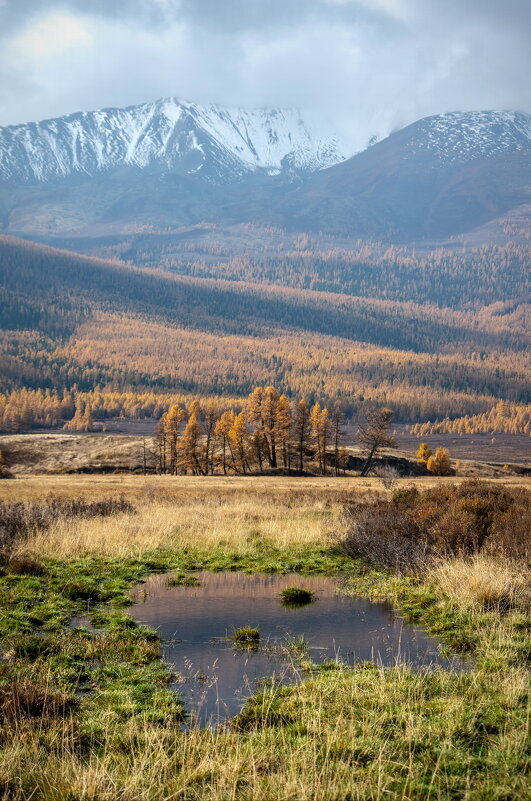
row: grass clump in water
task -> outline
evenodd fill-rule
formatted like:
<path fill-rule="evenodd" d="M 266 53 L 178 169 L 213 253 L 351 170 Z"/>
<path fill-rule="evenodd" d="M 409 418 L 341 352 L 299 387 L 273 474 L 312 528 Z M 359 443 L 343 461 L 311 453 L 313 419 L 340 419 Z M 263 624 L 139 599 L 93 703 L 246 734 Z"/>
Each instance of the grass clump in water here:
<path fill-rule="evenodd" d="M 196 576 L 187 574 L 178 573 L 169 577 L 167 583 L 169 587 L 183 586 L 190 587 L 197 587 L 201 585 L 200 580 Z"/>
<path fill-rule="evenodd" d="M 297 607 L 306 605 L 312 603 L 315 599 L 315 594 L 311 591 L 304 588 L 296 587 L 289 587 L 282 590 L 281 595 L 283 605 L 289 607 Z"/>
<path fill-rule="evenodd" d="M 248 626 L 234 629 L 229 639 L 236 645 L 240 647 L 253 648 L 258 648 L 260 640 L 260 634 L 259 629 Z"/>

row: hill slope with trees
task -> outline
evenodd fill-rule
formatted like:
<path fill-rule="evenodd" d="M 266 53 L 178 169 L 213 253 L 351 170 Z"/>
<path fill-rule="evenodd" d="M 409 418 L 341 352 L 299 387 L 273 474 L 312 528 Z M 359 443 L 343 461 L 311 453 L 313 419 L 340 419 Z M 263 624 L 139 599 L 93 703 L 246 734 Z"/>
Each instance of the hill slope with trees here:
<path fill-rule="evenodd" d="M 282 394 L 305 396 L 309 402 L 340 400 L 351 415 L 366 400 L 392 407 L 399 421 L 411 422 L 485 412 L 501 398 L 520 404 L 529 402 L 529 368 L 526 352 L 528 339 L 515 318 L 515 308 L 470 310 L 250 283 L 180 276 L 157 270 L 142 269 L 3 237 L 0 241 L 1 326 L 3 407 L 20 405 L 20 392 L 25 389 L 29 417 L 38 423 L 50 415 L 49 405 L 72 407 L 72 394 L 85 393 L 95 408 L 118 408 L 100 399 L 113 392 L 123 397 L 118 406 L 134 407 L 130 397 L 160 392 L 168 405 L 173 395 L 200 397 L 243 397 L 258 385 L 274 383 Z"/>

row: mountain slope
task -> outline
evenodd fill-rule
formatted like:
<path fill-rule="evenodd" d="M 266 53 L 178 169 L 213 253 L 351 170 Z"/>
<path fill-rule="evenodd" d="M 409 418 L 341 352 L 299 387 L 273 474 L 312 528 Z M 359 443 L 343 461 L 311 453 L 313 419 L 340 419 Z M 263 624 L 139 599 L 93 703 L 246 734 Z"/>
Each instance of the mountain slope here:
<path fill-rule="evenodd" d="M 473 111 L 469 112 L 451 112 L 424 118 L 402 130 L 404 158 L 417 159 L 421 156 L 427 156 L 432 165 L 469 164 L 474 161 L 508 153 L 514 153 L 531 148 L 531 115 L 521 112 L 499 111 Z"/>
<path fill-rule="evenodd" d="M 36 124 L 0 129 L 0 225 L 1 231 L 38 237 L 116 234 L 149 230 L 155 233 L 203 222 L 231 225 L 247 222 L 302 231 L 399 242 L 446 239 L 498 220 L 502 231 L 505 215 L 516 212 L 526 226 L 531 208 L 531 115 L 517 112 L 455 112 L 422 119 L 347 160 L 342 160 L 334 139 L 320 137 L 303 122 L 298 112 L 277 110 L 248 111 L 196 106 L 169 99 L 133 108 L 80 114 Z"/>
<path fill-rule="evenodd" d="M 196 105 L 167 98 L 155 102 L 127 108 L 77 113 L 66 117 L 0 129 L 0 180 L 21 184 L 52 181 L 78 174 L 91 176 L 119 168 L 154 169 L 187 175 L 200 173 L 212 180 L 231 180 L 256 170 L 275 171 L 285 170 L 310 171 L 328 166 L 343 159 L 336 141 L 312 130 L 297 111 L 292 109 L 264 109 L 248 110 Z"/>
<path fill-rule="evenodd" d="M 88 390 L 98 387 L 167 389 L 208 394 L 246 394 L 256 382 L 273 382 L 285 391 L 314 398 L 338 396 L 352 403 L 368 397 L 393 405 L 403 419 L 418 419 L 490 408 L 498 397 L 525 402 L 530 397 L 526 334 L 506 323 L 504 314 L 459 312 L 432 306 L 252 284 L 174 276 L 151 270 L 143 270 L 0 236 L 0 391 L 20 387 Z"/>
<path fill-rule="evenodd" d="M 324 229 L 345 232 L 358 236 L 380 236 L 405 240 L 444 237 L 469 230 L 531 200 L 531 115 L 513 112 L 470 112 L 445 114 L 423 119 L 397 132 L 363 152 L 308 179 L 302 190 L 288 192 L 276 214 L 292 227 L 301 230 Z"/>

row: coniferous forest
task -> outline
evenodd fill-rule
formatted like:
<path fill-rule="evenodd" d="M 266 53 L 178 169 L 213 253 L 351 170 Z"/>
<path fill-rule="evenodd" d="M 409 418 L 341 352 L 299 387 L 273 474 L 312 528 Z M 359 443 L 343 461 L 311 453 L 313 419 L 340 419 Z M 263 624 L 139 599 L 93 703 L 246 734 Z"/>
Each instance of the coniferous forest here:
<path fill-rule="evenodd" d="M 118 416 L 159 419 L 175 402 L 187 405 L 194 400 L 234 408 L 257 386 L 273 383 L 290 401 L 304 396 L 310 405 L 339 406 L 350 419 L 366 404 L 392 407 L 397 422 L 419 424 L 489 415 L 489 422 L 525 434 L 529 425 L 529 367 L 525 324 L 526 300 L 521 293 L 527 261 L 524 249 L 473 253 L 468 260 L 438 252 L 423 260 L 398 248 L 361 247 L 356 262 L 371 279 L 354 285 L 327 283 L 325 289 L 295 287 L 286 272 L 278 285 L 268 283 L 270 277 L 243 265 L 238 276 L 211 271 L 204 278 L 81 255 L 5 237 L 0 240 L 2 368 L 0 390 L 0 425 L 5 432 L 69 425 L 79 407 L 90 406 L 92 418 L 99 421 Z M 297 265 L 292 275 L 303 275 L 296 263 L 314 263 L 315 275 L 329 263 L 331 277 L 346 256 L 326 254 L 312 260 L 306 251 L 264 263 Z M 449 296 L 447 287 L 459 284 L 459 264 L 463 280 L 455 297 Z M 514 286 L 504 280 L 510 275 L 521 292 L 516 299 Z M 504 421 L 494 411 L 504 401 Z M 417 279 L 420 274 L 432 283 L 430 289 Z M 484 287 L 474 295 L 471 285 Z"/>

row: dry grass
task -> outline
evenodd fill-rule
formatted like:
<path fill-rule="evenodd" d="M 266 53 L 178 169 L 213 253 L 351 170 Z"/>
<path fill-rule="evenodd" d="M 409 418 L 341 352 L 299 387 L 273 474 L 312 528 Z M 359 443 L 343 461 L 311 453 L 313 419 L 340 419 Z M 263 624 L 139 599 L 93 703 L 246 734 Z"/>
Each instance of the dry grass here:
<path fill-rule="evenodd" d="M 156 548 L 225 547 L 233 553 L 243 553 L 259 541 L 277 548 L 321 546 L 327 543 L 329 532 L 335 529 L 337 533 L 342 505 L 349 500 L 388 494 L 379 478 L 358 478 L 214 477 L 70 476 L 32 476 L 0 482 L 0 500 L 33 502 L 57 498 L 74 498 L 92 501 L 123 496 L 135 506 L 137 512 L 86 520 L 59 520 L 48 529 L 35 532 L 29 543 L 30 551 L 42 555 L 66 558 L 89 554 L 112 556 L 136 556 Z M 454 478 L 398 479 L 397 487 L 416 486 L 425 490 L 446 483 L 458 483 Z M 513 478 L 504 483 L 514 487 L 518 482 Z"/>
<path fill-rule="evenodd" d="M 482 677 L 443 675 L 434 679 L 399 669 L 352 673 L 336 672 L 290 689 L 283 698 L 268 690 L 252 707 L 248 732 L 195 730 L 184 735 L 171 726 L 140 725 L 137 719 L 119 732 L 119 746 L 80 756 L 65 725 L 29 742 L 34 747 L 23 749 L 15 740 L 5 745 L 1 773 L 12 780 L 8 798 L 31 798 L 88 801 L 228 801 L 287 801 L 327 799 L 334 801 L 384 801 L 394 799 L 449 801 L 456 798 L 507 799 L 511 801 L 526 798 L 525 777 L 517 772 L 524 762 L 526 726 L 513 712 L 515 699 L 526 692 L 528 675 L 514 670 L 507 679 L 500 675 L 495 695 L 486 696 L 510 711 L 503 725 L 495 728 L 495 715 L 482 707 L 487 689 Z M 469 741 L 495 752 L 496 761 L 482 756 L 482 770 L 471 773 L 469 763 L 474 758 L 467 745 Z M 109 724 L 108 739 L 113 740 L 112 728 Z M 486 725 L 494 731 L 485 735 Z"/>
<path fill-rule="evenodd" d="M 371 492 L 387 493 L 380 478 L 374 477 L 365 478 L 353 477 L 330 477 L 234 476 L 229 477 L 157 476 L 147 477 L 127 474 L 105 475 L 92 474 L 88 475 L 19 475 L 13 480 L 0 481 L 0 499 L 6 502 L 47 499 L 51 495 L 55 497 L 72 497 L 90 500 L 122 495 L 126 498 L 142 502 L 155 498 L 181 499 L 191 496 L 208 496 L 214 493 L 225 495 L 283 495 L 294 492 L 341 498 L 348 494 L 355 495 Z M 423 477 L 397 479 L 395 488 L 416 486 L 420 491 L 447 484 L 459 484 L 467 479 L 459 477 Z M 501 486 L 531 488 L 531 476 L 516 476 L 508 475 L 491 481 L 494 485 Z"/>
<path fill-rule="evenodd" d="M 72 711 L 55 681 L 66 664 L 57 652 L 26 665 L 20 657 L 5 664 L 5 670 L 26 670 L 0 696 L 9 724 L 0 735 L 0 797 L 14 801 L 73 799 L 80 801 L 288 801 L 327 799 L 331 801 L 452 800 L 459 798 L 516 801 L 525 798 L 526 745 L 529 739 L 529 716 L 525 705 L 530 673 L 512 658 L 522 644 L 515 624 L 522 615 L 517 609 L 505 614 L 506 598 L 512 606 L 522 606 L 523 580 L 511 563 L 480 556 L 470 560 L 454 559 L 433 569 L 428 579 L 441 601 L 436 622 L 441 622 L 452 604 L 467 612 L 479 643 L 476 662 L 468 673 L 413 673 L 405 668 L 336 670 L 314 676 L 297 686 L 281 690 L 270 688 L 249 703 L 241 720 L 231 729 L 181 731 L 170 715 L 155 724 L 143 710 L 130 719 L 118 719 L 116 710 L 129 704 L 128 684 L 113 686 L 106 695 L 108 706 L 97 706 L 98 695 L 78 698 Z M 22 479 L 2 482 L 0 494 L 23 491 L 10 497 L 30 501 L 52 495 L 92 500 L 123 495 L 135 505 L 137 511 L 101 518 L 61 520 L 31 535 L 29 545 L 34 554 L 62 559 L 76 575 L 83 570 L 81 556 L 136 556 L 156 548 L 224 548 L 228 554 L 244 554 L 262 545 L 284 549 L 327 545 L 329 531 L 338 527 L 342 503 L 353 490 L 383 492 L 379 480 L 171 478 L 77 476 Z M 87 663 L 102 663 L 108 655 L 119 661 L 123 672 L 129 641 L 122 630 L 88 637 Z M 134 653 L 149 657 L 148 669 L 158 654 L 158 644 L 146 640 Z M 373 573 L 370 582 L 395 583 L 407 593 L 425 589 Z M 5 587 L 24 585 L 6 576 Z M 428 479 L 423 486 L 441 485 L 442 479 Z M 152 686 L 152 673 L 147 674 L 142 684 Z M 45 664 L 55 666 L 48 680 Z M 21 608 L 26 609 L 28 598 L 21 596 Z"/>
<path fill-rule="evenodd" d="M 179 502 L 153 501 L 140 505 L 137 512 L 115 515 L 111 518 L 97 518 L 74 520 L 60 519 L 47 529 L 35 531 L 32 537 L 23 545 L 24 551 L 57 558 L 66 558 L 91 554 L 103 556 L 137 556 L 158 548 L 180 549 L 194 547 L 205 549 L 225 547 L 232 553 L 244 553 L 259 541 L 275 548 L 310 547 L 326 544 L 329 532 L 339 517 L 340 506 L 318 496 L 301 507 L 287 498 L 247 496 L 240 498 L 236 495 L 228 498 L 213 493 L 209 496 L 180 498 Z"/>
<path fill-rule="evenodd" d="M 477 611 L 487 609 L 502 611 L 512 608 L 530 609 L 531 603 L 531 576 L 521 563 L 478 554 L 468 559 L 457 558 L 444 561 L 434 568 L 429 577 L 439 592 L 453 601 L 464 611 Z"/>
<path fill-rule="evenodd" d="M 4 435 L 1 439 L 1 448 L 11 472 L 17 475 L 22 473 L 41 474 L 54 474 L 86 469 L 107 470 L 112 469 L 133 470 L 142 468 L 144 442 L 147 449 L 147 464 L 154 465 L 157 459 L 152 453 L 152 441 L 150 436 L 133 436 L 110 434 L 88 434 L 42 433 L 40 434 L 24 434 Z"/>

